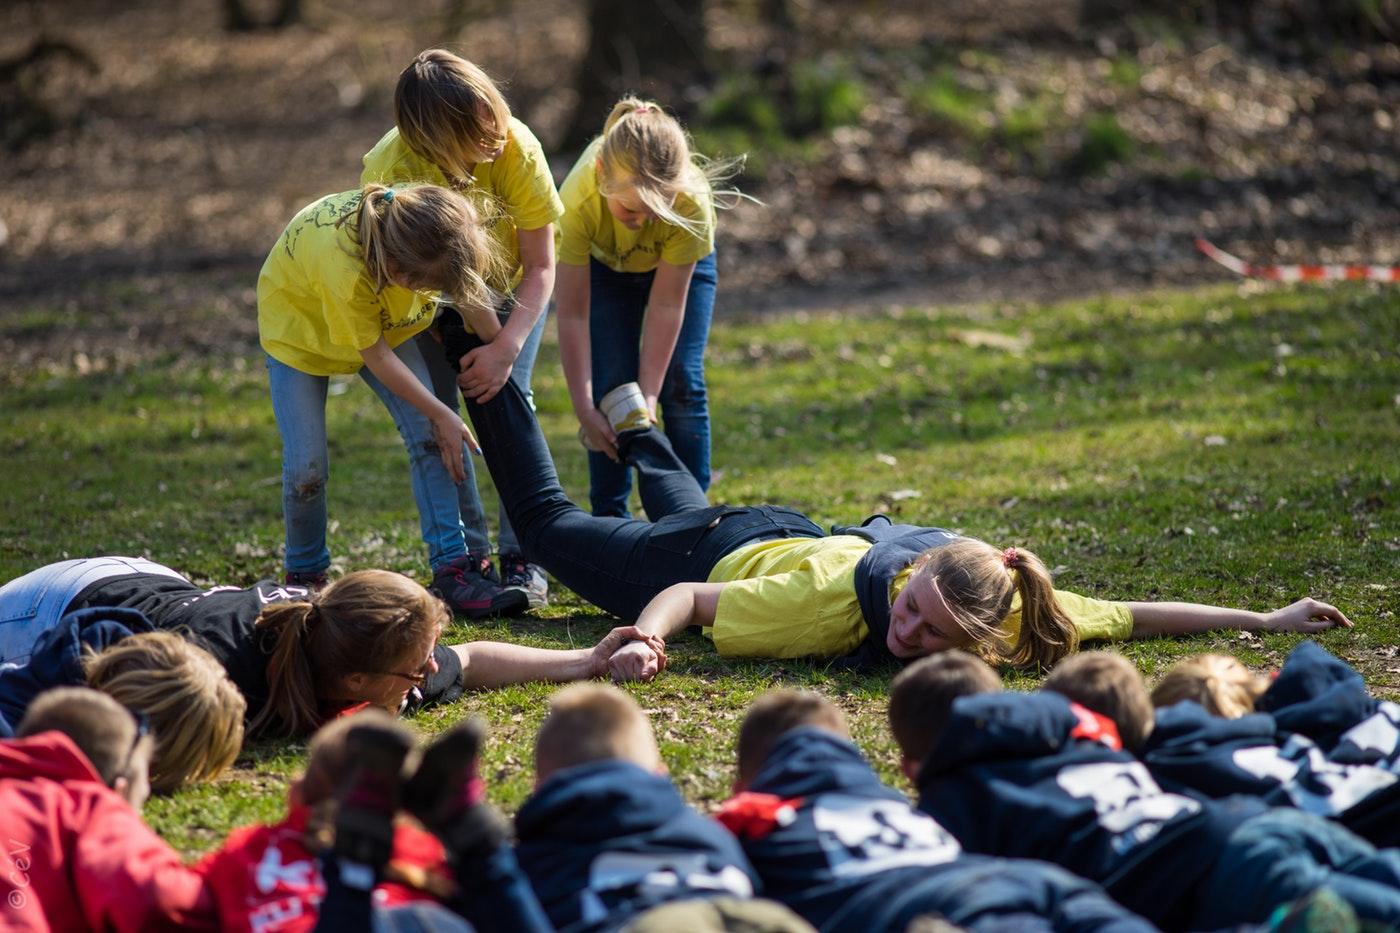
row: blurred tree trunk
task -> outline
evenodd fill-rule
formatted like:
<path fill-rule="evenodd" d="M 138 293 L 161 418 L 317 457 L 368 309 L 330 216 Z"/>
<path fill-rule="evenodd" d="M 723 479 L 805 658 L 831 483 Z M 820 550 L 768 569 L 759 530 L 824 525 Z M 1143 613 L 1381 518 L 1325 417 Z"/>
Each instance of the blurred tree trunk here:
<path fill-rule="evenodd" d="M 704 21 L 702 0 L 588 0 L 589 44 L 574 82 L 579 99 L 561 145 L 564 150 L 577 150 L 600 131 L 609 108 L 626 92 L 661 98 L 659 102 L 672 108 L 683 102 L 670 98 L 686 85 L 706 79 L 708 38 Z"/>
<path fill-rule="evenodd" d="M 223 0 L 225 16 L 225 28 L 229 31 L 251 31 L 259 29 L 279 29 L 300 21 L 301 13 L 301 0 L 277 0 L 269 17 L 260 18 L 250 11 L 246 0 Z"/>

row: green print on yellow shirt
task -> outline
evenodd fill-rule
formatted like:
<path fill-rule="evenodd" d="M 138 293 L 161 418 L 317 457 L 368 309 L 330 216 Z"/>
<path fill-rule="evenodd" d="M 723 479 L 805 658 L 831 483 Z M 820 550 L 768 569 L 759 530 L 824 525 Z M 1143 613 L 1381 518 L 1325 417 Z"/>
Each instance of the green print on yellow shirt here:
<path fill-rule="evenodd" d="M 270 357 L 311 375 L 354 374 L 364 365 L 359 352 L 374 345 L 382 338 L 394 348 L 430 326 L 437 296 L 390 285 L 376 292 L 358 245 L 351 236 L 351 223 L 361 201 L 359 190 L 330 194 L 305 207 L 293 218 L 266 259 L 257 281 L 259 341 Z M 340 217 L 349 215 L 352 220 L 336 225 Z"/>

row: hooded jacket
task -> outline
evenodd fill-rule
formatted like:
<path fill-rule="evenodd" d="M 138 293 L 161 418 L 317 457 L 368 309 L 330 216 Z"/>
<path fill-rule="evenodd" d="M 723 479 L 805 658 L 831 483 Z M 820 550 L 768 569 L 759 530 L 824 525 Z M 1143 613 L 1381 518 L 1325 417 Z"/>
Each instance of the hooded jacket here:
<path fill-rule="evenodd" d="M 1044 859 L 1099 883 L 1122 904 L 1162 925 L 1171 925 L 1189 905 L 1189 892 L 1212 866 L 1226 837 L 1243 821 L 1268 809 L 1263 803 L 1245 798 L 1206 802 L 1162 791 L 1142 764 L 1122 750 L 1114 723 L 1056 694 L 998 693 L 963 697 L 955 700 L 947 728 L 919 774 L 920 807 L 949 829 L 968 850 L 993 855 Z"/>
<path fill-rule="evenodd" d="M 232 831 L 220 849 L 205 856 L 194 868 L 205 880 L 217 907 L 221 930 L 266 933 L 306 933 L 316 926 L 319 904 L 327 890 L 316 858 L 306 845 L 305 836 L 311 809 L 301 805 L 292 807 L 280 823 L 242 827 Z M 396 823 L 391 864 L 421 875 L 440 891 L 449 883 L 444 850 L 435 837 L 406 823 Z M 390 880 L 377 885 L 373 898 L 379 907 L 436 899 L 423 890 Z"/>
<path fill-rule="evenodd" d="M 0 667 L 0 734 L 13 734 L 33 698 L 43 691 L 54 687 L 82 685 L 86 679 L 81 662 L 86 648 L 98 652 L 134 634 L 155 631 L 144 613 L 132 609 L 103 607 L 79 610 L 66 614 L 57 625 L 40 635 L 27 662 L 19 667 Z"/>
<path fill-rule="evenodd" d="M 888 910 L 905 907 L 900 896 L 911 884 L 959 858 L 962 850 L 956 840 L 933 820 L 913 810 L 903 795 L 882 783 L 853 743 L 822 729 L 801 726 L 780 737 L 748 789 L 725 803 L 718 818 L 739 836 L 764 885 L 765 895 L 781 901 L 821 930 L 879 930 L 903 927 Z"/>
<path fill-rule="evenodd" d="M 0 918 L 6 930 L 43 931 L 107 931 L 214 930 L 217 917 L 201 876 L 184 866 L 178 854 L 148 827 L 126 800 L 104 785 L 92 765 L 65 734 L 48 732 L 0 743 L 0 812 L 3 816 L 0 856 Z"/>
<path fill-rule="evenodd" d="M 668 778 L 622 760 L 606 760 L 564 769 L 548 777 L 516 814 L 517 857 L 550 919 L 560 931 L 616 930 L 645 909 L 670 900 L 719 895 L 750 897 L 757 886 L 757 878 L 739 843 L 724 827 L 689 808 Z"/>
<path fill-rule="evenodd" d="M 1281 730 L 1305 736 L 1312 740 L 1334 761 L 1347 764 L 1372 764 L 1400 774 L 1400 705 L 1375 699 L 1370 695 L 1360 674 L 1315 642 L 1303 641 L 1290 653 L 1277 677 L 1256 704 L 1257 709 L 1271 713 Z"/>

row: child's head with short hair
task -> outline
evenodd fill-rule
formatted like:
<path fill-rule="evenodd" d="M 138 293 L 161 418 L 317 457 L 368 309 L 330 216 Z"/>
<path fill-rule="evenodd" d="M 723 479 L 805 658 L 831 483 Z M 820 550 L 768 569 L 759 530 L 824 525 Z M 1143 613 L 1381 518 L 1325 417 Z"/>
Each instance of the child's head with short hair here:
<path fill-rule="evenodd" d="M 317 730 L 308 743 L 306 768 L 295 787 L 301 803 L 314 807 L 334 799 L 346 774 L 351 771 L 355 763 L 351 758 L 347 738 L 350 731 L 358 725 L 396 722 L 393 716 L 378 707 L 368 707 L 351 715 L 338 717 Z"/>
<path fill-rule="evenodd" d="M 844 713 L 826 698 L 812 691 L 781 689 L 765 693 L 752 703 L 741 726 L 738 738 L 736 791 L 747 788 L 765 764 L 774 747 L 783 735 L 798 727 L 809 726 L 826 730 L 844 738 L 850 738 Z"/>
<path fill-rule="evenodd" d="M 1125 750 L 1135 753 L 1141 750 L 1154 726 L 1153 709 L 1140 673 L 1134 664 L 1118 654 L 1105 651 L 1091 651 L 1076 655 L 1060 663 L 1041 685 L 1044 691 L 1057 693 L 1076 703 L 1113 721 Z"/>
<path fill-rule="evenodd" d="M 306 736 L 322 724 L 321 701 L 331 699 L 373 703 L 395 711 L 414 684 L 404 674 L 419 674 L 426 668 L 443 626 L 450 620 L 450 612 L 442 601 L 406 575 L 382 570 L 363 570 L 348 574 L 306 599 L 268 604 L 255 622 L 257 629 L 276 633 L 268 664 L 269 700 L 250 725 L 250 732 Z"/>
<path fill-rule="evenodd" d="M 155 736 L 155 749 L 150 765 L 150 786 L 159 793 L 171 791 L 186 783 L 212 780 L 231 766 L 242 746 L 246 701 L 221 664 L 210 653 L 172 632 L 153 632 L 129 636 L 101 652 L 88 654 L 83 661 L 88 686 L 114 698 L 119 705 L 147 716 Z"/>
<path fill-rule="evenodd" d="M 429 49 L 421 52 L 401 72 L 396 86 L 394 102 L 396 123 L 401 137 L 411 150 L 437 165 L 454 184 L 464 184 L 471 176 L 474 164 L 492 161 L 498 157 L 508 138 L 510 108 L 493 80 L 478 66 L 446 50 Z"/>
<path fill-rule="evenodd" d="M 1185 700 L 1195 701 L 1213 715 L 1228 718 L 1237 718 L 1253 712 L 1257 701 L 1269 687 L 1268 680 L 1250 670 L 1236 658 L 1225 654 L 1205 653 L 1178 662 L 1165 673 L 1151 692 L 1151 701 L 1154 707 L 1166 707 Z"/>
<path fill-rule="evenodd" d="M 698 204 L 707 200 L 719 207 L 731 206 L 741 196 L 736 190 L 714 191 L 715 186 L 733 177 L 742 165 L 742 159 L 710 160 L 693 151 L 687 134 L 676 119 L 665 112 L 658 103 L 628 96 L 617 103 L 606 119 L 597 160 L 597 181 L 613 217 L 634 230 L 653 217 L 696 234 L 701 231 L 702 218 L 677 211 L 676 198 L 685 195 Z"/>
<path fill-rule="evenodd" d="M 614 686 L 597 684 L 578 684 L 560 690 L 551 697 L 549 710 L 536 736 L 535 751 L 537 784 L 559 771 L 584 764 L 609 760 L 628 761 L 650 771 L 662 771 L 663 765 L 649 719 L 630 696 Z"/>
<path fill-rule="evenodd" d="M 62 687 L 46 691 L 33 700 L 16 730 L 17 737 L 23 738 L 49 731 L 57 731 L 67 736 L 87 758 L 104 783 L 137 807 L 142 806 L 149 792 L 148 772 L 153 744 L 152 736 L 143 733 L 143 727 L 136 714 L 105 693 L 82 687 Z"/>
<path fill-rule="evenodd" d="M 924 658 L 908 666 L 895 677 L 890 688 L 888 714 L 892 732 L 901 753 L 901 771 L 912 781 L 943 735 L 952 711 L 953 703 L 958 697 L 1000 692 L 1002 688 L 1001 678 L 985 661 L 964 651 L 952 650 Z"/>
<path fill-rule="evenodd" d="M 346 212 L 337 223 L 349 225 L 350 237 L 359 247 L 376 292 L 391 284 L 410 289 L 444 292 L 468 313 L 494 307 L 498 296 L 488 282 L 503 279 L 505 260 L 500 246 L 490 234 L 481 211 L 460 194 L 435 185 L 416 184 L 393 187 L 371 184 L 364 186 L 358 206 Z"/>

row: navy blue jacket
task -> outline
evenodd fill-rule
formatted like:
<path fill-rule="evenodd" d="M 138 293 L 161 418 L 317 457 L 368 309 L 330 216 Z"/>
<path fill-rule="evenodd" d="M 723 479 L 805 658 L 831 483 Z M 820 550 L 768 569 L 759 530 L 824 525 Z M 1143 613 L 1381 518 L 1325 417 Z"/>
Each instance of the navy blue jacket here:
<path fill-rule="evenodd" d="M 687 806 L 667 776 L 653 774 L 627 761 L 609 760 L 567 768 L 548 777 L 516 815 L 517 857 L 551 920 L 560 931 L 616 930 L 646 909 L 669 900 L 719 895 L 751 896 L 758 880 L 738 841 L 722 826 Z"/>
<path fill-rule="evenodd" d="M 1162 791 L 1142 764 L 1121 749 L 1111 723 L 1055 694 L 998 693 L 958 698 L 954 703 L 948 727 L 919 773 L 920 807 L 949 829 L 970 852 L 1047 860 L 1100 883 L 1122 904 L 1163 926 L 1177 926 L 1190 906 L 1190 891 L 1212 866 L 1222 843 L 1242 821 L 1267 809 L 1263 803 L 1243 798 L 1206 802 Z"/>
<path fill-rule="evenodd" d="M 1306 736 L 1316 742 L 1332 761 L 1345 764 L 1372 764 L 1400 774 L 1400 707 L 1393 703 L 1380 701 L 1370 695 L 1360 674 L 1315 642 L 1303 641 L 1291 652 L 1278 676 L 1256 705 L 1258 709 L 1272 713 L 1280 729 Z"/>
<path fill-rule="evenodd" d="M 781 901 L 823 931 L 902 929 L 912 917 L 929 911 L 924 903 L 905 903 L 909 887 L 959 858 L 962 850 L 954 838 L 929 818 L 913 809 L 904 795 L 882 783 L 853 743 L 824 730 L 806 727 L 790 731 L 777 742 L 747 792 L 726 803 L 720 819 L 735 829 L 763 882 L 765 895 Z"/>
<path fill-rule="evenodd" d="M 145 614 L 133 609 L 99 607 L 78 610 L 65 615 L 56 626 L 43 633 L 36 642 L 28 662 L 24 666 L 0 668 L 0 725 L 9 734 L 17 727 L 31 701 L 40 693 L 53 687 L 82 685 L 86 682 L 82 662 L 85 648 L 98 652 L 134 634 L 155 631 Z"/>
<path fill-rule="evenodd" d="M 1331 760 L 1307 737 L 1279 732 L 1270 714 L 1256 713 L 1234 720 L 1215 717 L 1193 702 L 1185 701 L 1157 711 L 1157 723 L 1143 750 L 1141 759 L 1165 789 L 1206 798 L 1219 798 L 1238 793 L 1256 796 L 1273 806 L 1288 806 L 1341 822 L 1380 846 L 1395 846 L 1400 839 L 1400 776 L 1370 764 L 1344 764 Z"/>

